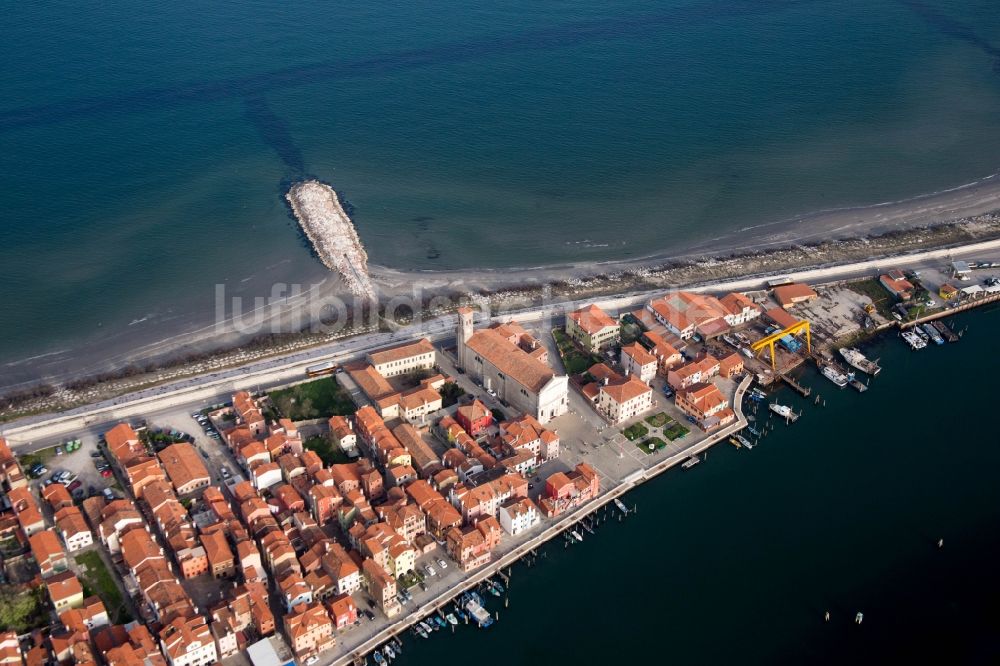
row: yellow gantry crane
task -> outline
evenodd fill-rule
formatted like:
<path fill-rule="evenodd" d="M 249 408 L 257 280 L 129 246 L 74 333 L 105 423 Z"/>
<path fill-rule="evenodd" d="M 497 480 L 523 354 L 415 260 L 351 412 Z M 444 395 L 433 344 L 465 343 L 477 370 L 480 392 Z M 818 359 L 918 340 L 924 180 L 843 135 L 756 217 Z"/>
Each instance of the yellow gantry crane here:
<path fill-rule="evenodd" d="M 760 351 L 765 348 L 769 349 L 772 368 L 776 369 L 775 343 L 786 335 L 795 335 L 805 330 L 807 350 L 811 354 L 811 339 L 810 326 L 808 320 L 803 320 L 795 324 L 765 337 L 751 344 L 751 350 L 759 355 Z"/>

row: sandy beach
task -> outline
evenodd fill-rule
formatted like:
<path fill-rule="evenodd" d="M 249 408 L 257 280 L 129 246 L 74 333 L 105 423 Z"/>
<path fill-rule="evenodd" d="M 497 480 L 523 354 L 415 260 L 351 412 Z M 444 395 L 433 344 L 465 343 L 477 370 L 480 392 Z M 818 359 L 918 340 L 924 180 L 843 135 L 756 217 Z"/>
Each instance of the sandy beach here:
<path fill-rule="evenodd" d="M 1000 177 L 995 175 L 967 185 L 902 201 L 819 212 L 745 229 L 685 246 L 671 246 L 638 260 L 507 268 L 503 270 L 409 271 L 371 265 L 370 271 L 382 302 L 417 294 L 425 300 L 437 295 L 453 299 L 469 295 L 488 296 L 497 309 L 522 307 L 538 297 L 541 286 L 551 286 L 551 298 L 577 298 L 641 288 L 669 288 L 748 275 L 826 265 L 954 245 L 1000 237 L 1000 219 L 990 214 L 1000 210 Z M 224 356 L 226 351 L 252 337 L 231 318 L 219 318 L 215 309 L 178 314 L 170 320 L 145 322 L 80 346 L 30 358 L 4 368 L 0 393 L 44 382 L 55 384 L 132 364 L 141 366 L 153 359 L 168 361 L 193 352 L 217 352 Z M 329 315 L 329 304 L 351 299 L 342 278 L 324 269 L 318 260 L 315 266 L 301 266 L 297 272 L 305 282 L 301 292 L 245 309 L 242 318 L 255 318 L 259 331 L 300 331 L 312 321 Z M 316 342 L 305 335 L 299 340 L 283 340 L 281 344 L 292 347 Z"/>
<path fill-rule="evenodd" d="M 1000 211 L 1000 174 L 995 174 L 978 181 L 943 191 L 903 200 L 864 206 L 821 211 L 771 223 L 749 227 L 692 244 L 672 246 L 639 259 L 492 270 L 402 271 L 383 266 L 371 265 L 369 270 L 383 292 L 395 293 L 416 282 L 445 289 L 460 289 L 464 285 L 473 290 L 497 291 L 516 285 L 549 283 L 560 280 L 577 279 L 598 274 L 645 270 L 710 257 L 724 257 L 736 253 L 758 252 L 840 239 L 859 239 L 966 219 L 971 233 L 981 231 L 972 218 Z"/>

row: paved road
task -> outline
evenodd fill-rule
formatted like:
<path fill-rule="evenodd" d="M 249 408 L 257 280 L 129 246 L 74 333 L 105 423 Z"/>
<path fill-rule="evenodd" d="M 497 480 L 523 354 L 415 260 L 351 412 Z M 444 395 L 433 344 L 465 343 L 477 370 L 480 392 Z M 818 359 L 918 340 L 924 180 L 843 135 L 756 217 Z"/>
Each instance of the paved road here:
<path fill-rule="evenodd" d="M 114 399 L 72 409 L 54 416 L 50 414 L 27 417 L 6 425 L 1 433 L 16 447 L 31 446 L 33 442 L 67 437 L 92 426 L 157 413 L 164 410 L 193 409 L 229 399 L 234 391 L 265 389 L 302 378 L 307 366 L 327 360 L 342 362 L 381 347 L 425 335 L 437 343 L 448 344 L 454 336 L 456 321 L 455 315 L 446 315 L 435 319 L 402 327 L 393 332 L 382 332 L 356 336 L 306 350 L 251 363 L 242 367 L 214 372 L 143 390 Z M 723 291 L 761 288 L 767 280 L 782 276 L 811 282 L 844 280 L 871 275 L 875 269 L 902 266 L 918 269 L 937 266 L 944 260 L 959 258 L 970 260 L 993 260 L 1000 245 L 1000 239 L 956 248 L 926 251 L 901 257 L 898 261 L 874 260 L 788 273 L 754 276 L 726 282 L 689 287 L 694 291 Z M 587 303 L 597 302 L 611 311 L 637 307 L 663 289 L 630 292 L 617 297 L 558 302 L 504 314 L 493 319 L 508 319 L 515 315 L 521 321 L 558 320 L 567 312 Z"/>

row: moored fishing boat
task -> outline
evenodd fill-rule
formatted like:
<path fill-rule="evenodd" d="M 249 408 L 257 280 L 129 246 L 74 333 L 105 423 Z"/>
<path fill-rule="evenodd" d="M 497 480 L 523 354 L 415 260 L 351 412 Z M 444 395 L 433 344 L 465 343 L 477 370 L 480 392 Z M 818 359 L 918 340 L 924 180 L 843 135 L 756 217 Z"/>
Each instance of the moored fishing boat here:
<path fill-rule="evenodd" d="M 821 373 L 838 387 L 843 388 L 847 385 L 849 380 L 848 376 L 841 372 L 834 366 L 831 363 L 823 366 Z"/>
<path fill-rule="evenodd" d="M 841 348 L 839 352 L 845 362 L 852 367 L 873 376 L 877 375 L 882 370 L 877 362 L 869 360 L 865 355 L 855 348 Z"/>
<path fill-rule="evenodd" d="M 796 421 L 800 416 L 794 412 L 790 406 L 782 405 L 778 403 L 769 403 L 769 409 L 779 416 L 791 422 Z"/>

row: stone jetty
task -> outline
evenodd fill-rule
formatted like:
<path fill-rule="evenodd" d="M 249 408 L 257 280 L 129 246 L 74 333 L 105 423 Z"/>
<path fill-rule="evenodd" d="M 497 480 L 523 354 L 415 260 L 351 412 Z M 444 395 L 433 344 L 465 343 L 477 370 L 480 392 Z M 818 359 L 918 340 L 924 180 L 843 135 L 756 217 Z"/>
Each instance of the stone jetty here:
<path fill-rule="evenodd" d="M 367 267 L 367 256 L 353 223 L 345 211 L 336 193 L 330 186 L 315 180 L 310 180 L 294 184 L 289 190 L 286 197 L 298 221 L 324 265 L 340 274 L 353 295 L 373 301 L 377 299 Z"/>

